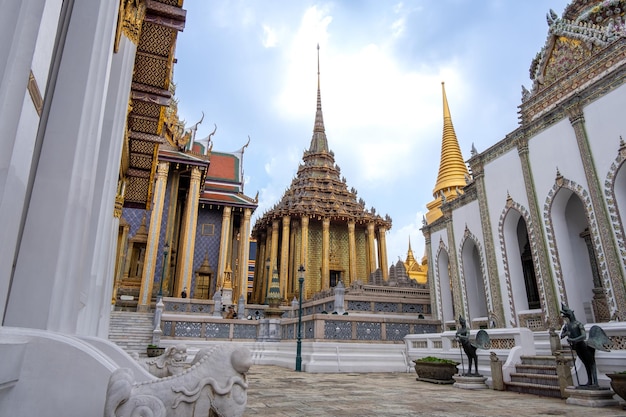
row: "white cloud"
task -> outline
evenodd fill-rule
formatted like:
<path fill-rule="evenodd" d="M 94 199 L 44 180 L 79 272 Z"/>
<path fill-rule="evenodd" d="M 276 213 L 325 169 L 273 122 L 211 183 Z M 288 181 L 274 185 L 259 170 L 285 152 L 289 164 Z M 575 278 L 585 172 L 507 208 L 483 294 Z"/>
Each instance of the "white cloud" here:
<path fill-rule="evenodd" d="M 267 25 L 263 25 L 263 38 L 262 43 L 265 48 L 271 48 L 276 46 L 278 40 L 276 32 L 274 29 Z"/>

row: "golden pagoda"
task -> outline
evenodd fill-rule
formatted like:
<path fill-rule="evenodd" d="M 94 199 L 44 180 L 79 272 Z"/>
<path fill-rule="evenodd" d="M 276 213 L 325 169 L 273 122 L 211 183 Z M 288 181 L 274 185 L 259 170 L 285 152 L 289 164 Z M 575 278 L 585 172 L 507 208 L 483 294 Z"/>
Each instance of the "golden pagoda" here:
<path fill-rule="evenodd" d="M 304 298 L 333 287 L 341 281 L 346 286 L 357 280 L 368 283 L 371 274 L 380 268 L 384 280 L 388 279 L 386 243 L 386 233 L 391 227 L 392 222 L 390 216 L 380 217 L 374 208 L 366 209 L 363 199 L 357 199 L 357 191 L 353 188 L 349 190 L 345 178 L 340 176 L 340 167 L 335 163 L 334 154 L 329 148 L 324 126 L 321 101 L 318 45 L 317 98 L 317 107 L 312 138 L 309 149 L 305 151 L 295 177 L 279 203 L 259 218 L 253 228 L 251 236 L 257 240 L 257 250 L 253 297 L 254 302 L 265 303 L 273 271 L 277 270 L 280 283 L 280 295 L 283 300 L 291 300 L 298 290 L 298 270 L 301 265 L 305 268 Z"/>
<path fill-rule="evenodd" d="M 406 259 L 404 263 L 405 268 L 410 279 L 414 280 L 419 284 L 427 284 L 427 275 L 428 267 L 425 255 L 422 259 L 422 264 L 419 263 L 415 258 L 411 247 L 411 243 L 409 238 L 409 245 Z"/>
<path fill-rule="evenodd" d="M 442 201 L 450 201 L 464 193 L 463 189 L 466 185 L 469 172 L 462 156 L 456 135 L 454 129 L 451 116 L 445 91 L 445 85 L 442 81 L 443 109 L 443 133 L 440 165 L 437 180 L 433 192 L 434 200 L 427 204 L 426 223 L 430 224 L 442 216 L 441 207 Z"/>

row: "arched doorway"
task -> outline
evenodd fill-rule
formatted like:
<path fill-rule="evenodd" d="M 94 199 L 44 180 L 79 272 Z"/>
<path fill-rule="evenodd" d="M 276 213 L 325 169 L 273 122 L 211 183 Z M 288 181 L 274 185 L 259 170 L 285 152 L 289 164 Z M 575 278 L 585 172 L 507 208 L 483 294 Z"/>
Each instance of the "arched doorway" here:
<path fill-rule="evenodd" d="M 462 265 L 462 271 L 465 283 L 466 294 L 467 300 L 466 300 L 469 313 L 469 317 L 473 328 L 475 323 L 479 326 L 486 327 L 489 313 L 486 294 L 488 290 L 485 287 L 480 254 L 477 245 L 473 239 L 467 238 L 463 244 L 461 255 Z"/>

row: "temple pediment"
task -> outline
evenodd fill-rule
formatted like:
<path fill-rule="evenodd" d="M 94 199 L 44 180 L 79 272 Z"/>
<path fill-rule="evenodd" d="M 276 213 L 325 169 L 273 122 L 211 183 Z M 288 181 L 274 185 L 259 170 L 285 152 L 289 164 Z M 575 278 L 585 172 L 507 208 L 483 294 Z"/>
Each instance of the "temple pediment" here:
<path fill-rule="evenodd" d="M 606 66 L 618 61 L 610 58 L 611 53 L 615 58 L 615 52 L 609 50 L 626 38 L 626 21 L 624 14 L 626 7 L 626 0 L 596 1 L 576 0 L 567 6 L 561 18 L 555 11 L 551 10 L 547 13 L 548 35 L 545 45 L 537 54 L 531 64 L 529 71 L 532 84 L 530 91 L 522 85 L 522 100 L 521 111 L 522 121 L 530 121 L 545 113 L 569 97 L 580 87 L 593 81 L 601 69 L 597 64 L 608 58 L 608 62 L 601 62 Z M 554 87 L 559 89 L 559 95 L 549 94 Z"/>

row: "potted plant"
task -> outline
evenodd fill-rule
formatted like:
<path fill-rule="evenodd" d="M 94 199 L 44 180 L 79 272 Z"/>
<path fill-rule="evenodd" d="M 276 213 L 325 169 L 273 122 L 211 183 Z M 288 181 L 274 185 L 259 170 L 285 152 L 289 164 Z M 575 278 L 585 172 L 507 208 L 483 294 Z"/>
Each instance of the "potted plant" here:
<path fill-rule="evenodd" d="M 159 346 L 152 344 L 148 344 L 146 352 L 148 357 L 155 357 L 159 356 L 163 354 L 165 350 L 165 348 L 161 347 L 157 347 Z"/>
<path fill-rule="evenodd" d="M 417 380 L 422 381 L 441 384 L 453 384 L 454 382 L 453 375 L 457 374 L 459 362 L 451 360 L 429 356 L 424 358 L 418 359 L 413 361 L 415 364 L 415 370 L 418 376 Z"/>
<path fill-rule="evenodd" d="M 623 399 L 626 400 L 626 371 L 622 371 L 617 373 L 607 374 L 607 375 L 611 380 L 610 384 L 615 393 Z"/>

